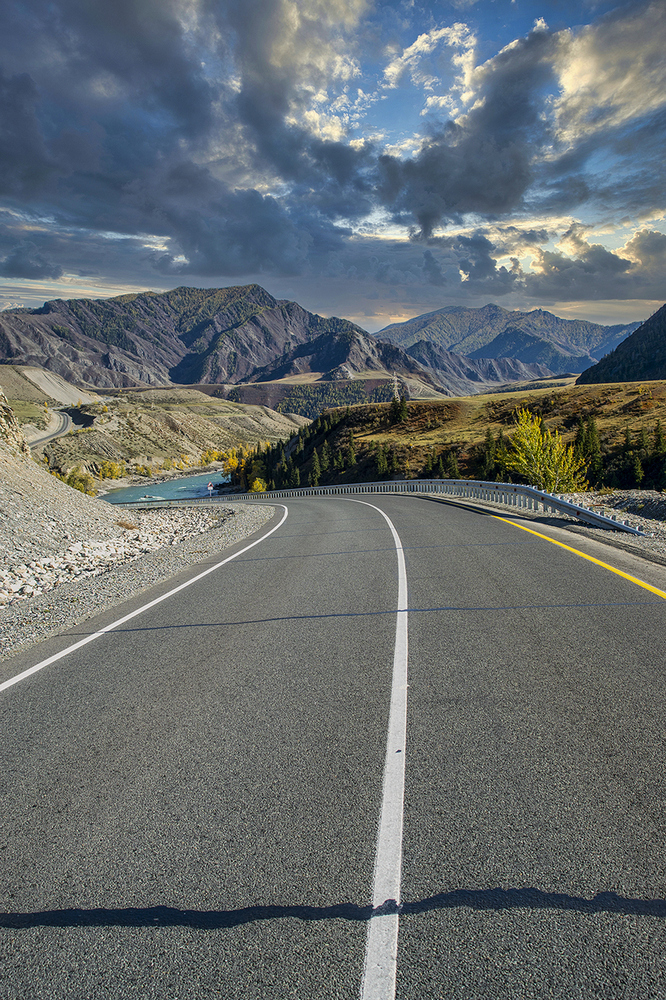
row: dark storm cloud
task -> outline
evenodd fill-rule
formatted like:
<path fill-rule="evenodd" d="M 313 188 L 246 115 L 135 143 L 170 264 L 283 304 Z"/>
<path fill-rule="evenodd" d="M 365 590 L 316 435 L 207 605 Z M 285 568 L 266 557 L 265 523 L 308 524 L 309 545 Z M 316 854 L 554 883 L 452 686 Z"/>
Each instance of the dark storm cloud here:
<path fill-rule="evenodd" d="M 542 251 L 539 256 L 540 273 L 527 275 L 526 286 L 530 294 L 550 298 L 560 298 L 566 300 L 622 297 L 617 295 L 621 287 L 622 278 L 630 272 L 633 266 L 630 260 L 620 258 L 599 245 L 595 245 L 573 258 L 558 252 Z"/>
<path fill-rule="evenodd" d="M 460 237 L 457 242 L 456 249 L 460 255 L 458 263 L 461 272 L 466 276 L 466 280 L 476 285 L 480 284 L 492 290 L 494 294 L 505 294 L 512 289 L 516 278 L 516 274 L 502 266 L 498 268 L 497 263 L 493 256 L 493 252 L 497 252 L 492 242 L 485 236 L 481 234 L 476 234 L 471 237 Z"/>
<path fill-rule="evenodd" d="M 371 147 L 355 148 L 345 142 L 320 138 L 292 120 L 293 113 L 304 110 L 303 75 L 307 74 L 307 92 L 327 85 L 327 60 L 320 55 L 330 44 L 326 19 L 335 15 L 336 1 L 307 17 L 307 5 L 302 6 L 297 30 L 291 35 L 285 32 L 283 5 L 275 0 L 250 0 L 246 2 L 234 2 L 215 8 L 222 28 L 230 24 L 236 39 L 235 59 L 240 75 L 240 88 L 235 102 L 239 120 L 243 124 L 260 160 L 294 186 L 294 196 L 301 201 L 306 200 L 312 210 L 331 218 L 354 218 L 367 214 L 373 208 L 373 194 L 370 173 L 373 163 Z M 277 39 L 285 50 L 293 49 L 294 58 L 273 59 Z"/>
<path fill-rule="evenodd" d="M 34 213 L 50 215 L 57 226 L 137 235 L 146 232 L 172 241 L 173 252 L 153 256 L 158 268 L 169 272 L 236 275 L 252 270 L 292 273 L 340 246 L 342 231 L 325 220 L 368 213 L 373 205 L 368 151 L 320 138 L 284 119 L 298 98 L 298 78 L 289 59 L 283 68 L 275 68 L 270 57 L 280 5 L 275 2 L 195 5 L 197 19 L 189 37 L 177 15 L 184 12 L 182 5 L 156 0 L 126 0 L 112 6 L 63 0 L 54 4 L 35 2 L 12 12 L 5 59 L 11 64 L 26 63 L 30 72 L 0 79 L 0 107 L 4 129 L 0 146 L 0 190 L 28 199 Z M 226 43 L 230 38 L 237 47 L 236 63 L 242 73 L 240 94 L 218 77 L 215 84 L 205 77 L 201 53 L 228 61 L 228 77 L 233 75 Z M 267 167 L 284 185 L 280 200 L 257 191 L 246 181 L 236 188 L 238 168 L 244 159 L 257 180 Z M 316 58 L 324 43 L 316 17 L 305 24 L 300 42 L 311 47 Z M 224 175 L 225 135 L 232 140 L 234 167 L 228 182 Z"/>
<path fill-rule="evenodd" d="M 151 274 L 219 278 L 258 275 L 343 276 L 373 283 L 384 292 L 396 284 L 433 291 L 446 285 L 447 294 L 500 296 L 519 289 L 537 295 L 585 297 L 628 293 L 635 281 L 653 289 L 664 254 L 657 240 L 637 237 L 629 258 L 582 242 L 573 253 L 544 252 L 539 275 L 523 275 L 518 264 L 497 266 L 517 245 L 538 247 L 554 235 L 536 219 L 531 233 L 507 227 L 501 237 L 483 231 L 445 240 L 428 240 L 439 225 L 473 213 L 490 218 L 547 208 L 564 213 L 593 200 L 611 210 L 623 200 L 634 210 L 663 203 L 662 139 L 666 126 L 662 111 L 614 120 L 592 134 L 578 133 L 563 153 L 547 113 L 557 89 L 556 67 L 563 49 L 557 37 L 539 28 L 474 71 L 474 102 L 457 123 L 437 123 L 413 158 L 381 154 L 377 143 L 351 144 L 346 136 L 319 126 L 312 94 L 336 89 L 354 45 L 353 25 L 366 0 L 308 0 L 289 8 L 278 0 L 124 0 L 29 0 L 9 6 L 0 43 L 0 193 L 23 218 L 0 239 L 0 271 L 4 277 L 56 278 L 63 273 L 111 274 L 149 283 Z M 411 243 L 356 239 L 343 224 L 386 208 L 398 222 L 420 233 Z M 626 164 L 631 188 L 594 176 L 589 163 L 605 149 Z M 577 105 L 566 121 L 584 120 Z"/>
<path fill-rule="evenodd" d="M 54 279 L 60 278 L 63 273 L 62 267 L 48 260 L 37 248 L 34 243 L 27 241 L 17 247 L 2 260 L 0 260 L 0 276 L 11 278 L 43 279 L 47 278 Z"/>
<path fill-rule="evenodd" d="M 437 286 L 443 286 L 447 281 L 440 264 L 436 259 L 431 250 L 426 250 L 423 255 L 423 269 L 426 280 L 429 284 Z"/>
<path fill-rule="evenodd" d="M 394 156 L 382 156 L 379 160 L 379 193 L 383 202 L 404 222 L 409 215 L 417 222 L 423 235 L 429 236 L 437 225 L 460 218 L 470 212 L 497 216 L 518 206 L 533 177 L 531 161 L 547 136 L 541 113 L 540 91 L 552 81 L 552 38 L 543 31 L 535 31 L 513 48 L 499 55 L 488 70 L 479 90 L 478 106 L 469 112 L 462 124 L 451 123 L 434 134 L 415 159 L 403 161 Z"/>
<path fill-rule="evenodd" d="M 38 102 L 38 93 L 34 82 L 28 74 L 24 73 L 7 78 L 0 68 L 0 194 L 28 198 L 41 188 L 53 169 L 49 154 L 36 117 L 36 106 Z"/>
<path fill-rule="evenodd" d="M 45 123 L 57 129 L 59 114 L 86 111 L 94 115 L 115 110 L 143 109 L 148 116 L 161 116 L 165 132 L 175 125 L 183 135 L 193 136 L 204 131 L 210 125 L 211 85 L 204 77 L 199 53 L 187 37 L 179 17 L 181 5 L 167 0 L 115 0 L 113 4 L 75 0 L 33 0 L 28 4 L 12 4 L 3 40 L 4 63 L 28 67 L 35 80 L 45 88 L 46 106 Z"/>
<path fill-rule="evenodd" d="M 484 296 L 491 298 L 503 296 L 521 287 L 522 277 L 518 263 L 514 258 L 510 269 L 498 264 L 494 257 L 503 255 L 491 240 L 480 232 L 469 236 L 431 239 L 427 249 L 423 250 L 421 240 L 393 243 L 368 237 L 353 242 L 340 254 L 335 256 L 335 264 L 328 272 L 332 278 L 345 277 L 359 281 L 378 283 L 389 288 L 446 288 L 447 297 L 454 296 L 462 300 Z"/>
<path fill-rule="evenodd" d="M 167 254 L 157 254 L 156 261 L 157 268 L 165 273 L 213 275 L 221 273 L 236 276 L 251 272 L 285 274 L 301 273 L 313 239 L 306 228 L 296 227 L 275 199 L 260 195 L 257 191 L 229 192 L 221 190 L 205 211 L 195 210 L 188 205 L 182 207 L 168 206 L 164 210 L 187 261 L 180 261 Z"/>

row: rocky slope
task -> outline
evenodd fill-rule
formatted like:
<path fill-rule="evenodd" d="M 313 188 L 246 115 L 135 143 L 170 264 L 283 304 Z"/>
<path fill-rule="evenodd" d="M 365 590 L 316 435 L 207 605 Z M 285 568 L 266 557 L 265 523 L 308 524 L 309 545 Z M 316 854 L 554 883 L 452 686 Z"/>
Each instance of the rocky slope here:
<path fill-rule="evenodd" d="M 324 335 L 362 331 L 344 319 L 326 319 L 308 312 L 296 303 L 276 300 L 257 284 L 230 288 L 201 290 L 183 287 L 164 293 L 148 292 L 102 300 L 54 300 L 35 310 L 19 309 L 0 312 L 0 360 L 40 366 L 77 384 L 94 387 L 242 382 L 276 362 L 294 348 Z"/>
<path fill-rule="evenodd" d="M 14 461 L 19 458 L 25 461 L 29 459 L 29 450 L 13 411 L 4 394 L 0 389 L 0 444 L 4 453 L 0 458 L 4 458 L 8 461 Z"/>
<path fill-rule="evenodd" d="M 35 559 L 64 552 L 70 544 L 80 540 L 122 538 L 124 533 L 118 522 L 127 519 L 127 513 L 86 495 L 65 485 L 32 460 L 26 444 L 4 396 L 0 392 L 0 568 L 7 570 Z"/>
<path fill-rule="evenodd" d="M 125 463 L 128 468 L 146 466 L 155 471 L 161 466 L 169 467 L 174 461 L 195 467 L 206 450 L 224 450 L 241 445 L 254 446 L 261 441 L 273 442 L 289 438 L 308 422 L 307 418 L 287 413 L 278 413 L 265 407 L 233 403 L 211 397 L 194 389 L 158 389 L 126 393 L 119 397 L 108 397 L 106 402 L 82 406 L 75 414 L 77 421 L 85 421 L 85 425 L 45 446 L 44 451 L 52 468 L 64 473 L 79 464 L 95 474 L 103 461 Z"/>
<path fill-rule="evenodd" d="M 272 516 L 272 508 L 212 507 L 164 511 L 128 511 L 88 496 L 63 484 L 32 460 L 10 407 L 0 392 L 0 657 L 77 623 L 200 560 L 208 552 L 219 551 L 253 532 Z"/>
<path fill-rule="evenodd" d="M 416 378 L 435 391 L 441 391 L 443 387 L 427 368 L 396 346 L 378 341 L 372 336 L 356 329 L 332 333 L 326 333 L 307 343 L 296 347 L 284 355 L 280 362 L 256 373 L 249 381 L 271 381 L 309 373 L 321 374 L 327 382 L 341 378 L 351 379 L 360 375 L 373 377 L 397 375 Z"/>
<path fill-rule="evenodd" d="M 632 334 L 596 365 L 586 370 L 576 381 L 580 384 L 587 384 L 666 379 L 666 305 L 664 305 Z"/>
<path fill-rule="evenodd" d="M 440 385 L 446 386 L 449 395 L 471 395 L 502 384 L 552 376 L 552 371 L 544 365 L 526 364 L 513 358 L 489 358 L 473 360 L 447 350 L 422 339 L 407 349 L 407 354 L 433 371 Z"/>

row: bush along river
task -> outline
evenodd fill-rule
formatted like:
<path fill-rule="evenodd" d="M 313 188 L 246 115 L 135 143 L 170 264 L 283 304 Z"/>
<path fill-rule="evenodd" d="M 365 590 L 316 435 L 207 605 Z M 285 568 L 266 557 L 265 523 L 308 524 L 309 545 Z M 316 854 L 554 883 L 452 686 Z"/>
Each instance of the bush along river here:
<path fill-rule="evenodd" d="M 139 485 L 107 491 L 101 498 L 113 504 L 123 505 L 144 500 L 182 500 L 206 497 L 212 492 L 216 496 L 216 489 L 210 490 L 209 483 L 215 487 L 226 484 L 229 480 L 220 470 L 210 470 L 205 473 L 171 479 L 159 482 L 148 481 Z"/>

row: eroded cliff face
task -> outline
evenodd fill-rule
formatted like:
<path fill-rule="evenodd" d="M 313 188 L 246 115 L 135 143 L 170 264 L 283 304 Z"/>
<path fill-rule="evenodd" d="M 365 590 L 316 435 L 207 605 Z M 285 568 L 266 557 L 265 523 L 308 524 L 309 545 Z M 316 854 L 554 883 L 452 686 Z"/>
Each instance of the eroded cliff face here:
<path fill-rule="evenodd" d="M 8 451 L 11 455 L 29 457 L 30 452 L 13 411 L 0 388 L 0 448 Z"/>

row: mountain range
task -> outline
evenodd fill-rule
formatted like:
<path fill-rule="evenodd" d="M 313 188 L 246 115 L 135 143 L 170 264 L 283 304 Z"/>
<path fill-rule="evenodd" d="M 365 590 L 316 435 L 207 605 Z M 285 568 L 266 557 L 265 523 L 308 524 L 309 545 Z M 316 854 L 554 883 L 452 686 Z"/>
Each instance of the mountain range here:
<path fill-rule="evenodd" d="M 219 289 L 177 288 L 168 292 L 144 292 L 102 300 L 80 299 L 48 301 L 40 309 L 13 309 L 0 312 L 0 362 L 39 366 L 79 385 L 100 388 L 167 385 L 235 385 L 279 380 L 326 381 L 398 378 L 410 395 L 448 395 L 473 393 L 506 382 L 544 377 L 564 371 L 578 371 L 594 362 L 599 353 L 628 335 L 637 325 L 605 327 L 583 321 L 563 320 L 547 312 L 515 313 L 490 305 L 478 310 L 449 308 L 389 327 L 374 336 L 345 319 L 324 318 L 306 310 L 297 303 L 274 298 L 257 284 Z"/>
<path fill-rule="evenodd" d="M 375 336 L 396 344 L 406 350 L 424 341 L 472 359 L 511 358 L 530 364 L 546 365 L 553 373 L 580 372 L 594 364 L 614 348 L 641 324 L 637 322 L 620 325 L 606 326 L 583 320 L 566 320 L 540 309 L 528 312 L 508 311 L 492 303 L 478 309 L 450 306 L 383 329 Z"/>

